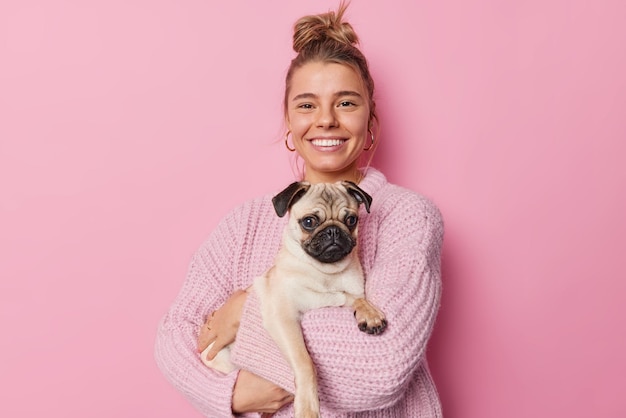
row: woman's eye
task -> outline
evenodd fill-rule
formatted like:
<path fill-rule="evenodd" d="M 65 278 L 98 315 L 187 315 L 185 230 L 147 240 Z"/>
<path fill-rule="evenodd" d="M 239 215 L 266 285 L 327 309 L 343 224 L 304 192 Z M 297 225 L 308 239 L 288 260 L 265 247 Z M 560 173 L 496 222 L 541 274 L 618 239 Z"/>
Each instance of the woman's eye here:
<path fill-rule="evenodd" d="M 356 105 L 352 102 L 348 101 L 342 101 L 341 103 L 340 101 L 340 106 L 345 107 L 353 106 Z"/>
<path fill-rule="evenodd" d="M 303 109 L 312 109 L 313 107 L 312 105 L 308 103 L 303 103 L 305 104 L 300 104 L 298 107 L 298 108 Z"/>
<path fill-rule="evenodd" d="M 349 227 L 353 227 L 357 225 L 358 219 L 357 217 L 353 215 L 348 215 L 345 220 L 345 224 Z"/>
<path fill-rule="evenodd" d="M 309 216 L 302 219 L 301 222 L 302 227 L 306 230 L 311 230 L 318 226 L 318 219 L 312 216 Z"/>

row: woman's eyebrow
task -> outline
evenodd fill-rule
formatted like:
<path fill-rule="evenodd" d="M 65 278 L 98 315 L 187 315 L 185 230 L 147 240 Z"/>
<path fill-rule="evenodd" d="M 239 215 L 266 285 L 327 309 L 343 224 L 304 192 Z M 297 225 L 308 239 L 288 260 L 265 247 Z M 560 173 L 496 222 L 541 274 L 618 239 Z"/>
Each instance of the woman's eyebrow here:
<path fill-rule="evenodd" d="M 336 98 L 339 97 L 349 96 L 362 97 L 361 94 L 355 91 L 347 90 L 343 90 L 345 91 L 340 91 L 335 93 L 334 95 Z M 291 101 L 295 101 L 303 99 L 317 98 L 318 96 L 316 94 L 312 93 L 303 93 L 296 95 Z"/>
<path fill-rule="evenodd" d="M 304 99 L 312 98 L 316 98 L 318 96 L 312 93 L 302 93 L 297 95 L 291 100 L 294 101 Z"/>
<path fill-rule="evenodd" d="M 335 93 L 335 97 L 351 96 L 362 97 L 361 94 L 355 91 L 345 90 L 347 91 L 342 91 Z"/>

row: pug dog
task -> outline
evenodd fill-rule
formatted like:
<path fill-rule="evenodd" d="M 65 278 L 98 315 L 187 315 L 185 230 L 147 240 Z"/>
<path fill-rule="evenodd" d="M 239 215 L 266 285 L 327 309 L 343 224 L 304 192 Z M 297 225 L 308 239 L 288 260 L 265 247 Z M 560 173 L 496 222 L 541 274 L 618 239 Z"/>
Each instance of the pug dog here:
<path fill-rule="evenodd" d="M 263 325 L 276 343 L 293 371 L 295 380 L 294 408 L 296 418 L 319 417 L 318 385 L 314 365 L 306 348 L 300 324 L 300 317 L 304 312 L 321 307 L 346 306 L 353 309 L 357 326 L 361 331 L 374 335 L 382 333 L 388 325 L 385 315 L 364 297 L 364 276 L 357 252 L 358 210 L 361 203 L 369 214 L 372 198 L 354 183 L 347 181 L 333 183 L 294 182 L 272 199 L 278 217 L 290 215 L 274 265 L 261 276 L 256 278 L 247 290 L 256 292 L 260 300 Z M 211 362 L 206 359 L 207 348 L 201 355 L 202 361 L 210 367 L 228 373 L 236 368 L 229 362 L 229 352 L 227 346 Z"/>

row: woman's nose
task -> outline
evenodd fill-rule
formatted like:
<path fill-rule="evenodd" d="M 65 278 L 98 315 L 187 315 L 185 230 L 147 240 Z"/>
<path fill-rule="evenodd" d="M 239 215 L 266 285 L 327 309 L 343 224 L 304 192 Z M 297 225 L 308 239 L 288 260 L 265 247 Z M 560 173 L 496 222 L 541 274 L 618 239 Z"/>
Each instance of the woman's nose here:
<path fill-rule="evenodd" d="M 336 127 L 338 123 L 337 122 L 336 114 L 335 113 L 334 108 L 330 107 L 331 108 L 320 108 L 319 117 L 317 123 L 318 127 L 327 128 L 332 127 Z"/>

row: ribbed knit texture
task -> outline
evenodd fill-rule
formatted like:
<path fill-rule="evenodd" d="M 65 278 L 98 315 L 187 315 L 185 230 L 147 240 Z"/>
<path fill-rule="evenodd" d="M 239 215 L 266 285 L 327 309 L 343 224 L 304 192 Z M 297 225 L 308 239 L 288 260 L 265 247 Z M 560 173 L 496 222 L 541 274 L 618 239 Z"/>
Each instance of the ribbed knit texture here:
<path fill-rule="evenodd" d="M 374 198 L 370 214 L 361 207 L 359 225 L 359 253 L 366 277 L 366 296 L 386 314 L 389 325 L 382 335 L 372 336 L 359 331 L 350 308 L 324 308 L 308 312 L 301 318 L 306 343 L 318 373 L 322 417 L 404 418 L 433 418 L 442 416 L 439 399 L 428 369 L 425 353 L 439 306 L 441 292 L 440 257 L 443 234 L 443 224 L 440 212 L 434 204 L 418 194 L 387 182 L 382 173 L 370 167 L 360 186 Z M 234 290 L 248 287 L 254 278 L 271 266 L 280 244 L 287 219 L 276 217 L 270 195 L 242 204 L 225 217 L 193 257 L 183 288 L 159 326 L 155 350 L 157 363 L 167 378 L 205 417 L 231 417 L 231 396 L 237 372 L 224 376 L 205 367 L 195 349 L 199 329 L 206 314 L 220 307 Z M 290 390 L 294 391 L 293 374 L 277 347 L 263 328 L 258 297 L 251 293 L 247 298 L 231 357 L 234 363 Z M 291 404 L 278 412 L 274 417 L 293 417 Z"/>

